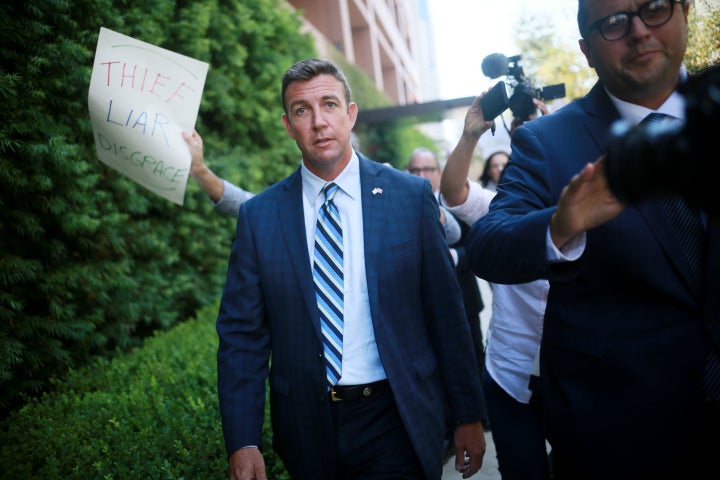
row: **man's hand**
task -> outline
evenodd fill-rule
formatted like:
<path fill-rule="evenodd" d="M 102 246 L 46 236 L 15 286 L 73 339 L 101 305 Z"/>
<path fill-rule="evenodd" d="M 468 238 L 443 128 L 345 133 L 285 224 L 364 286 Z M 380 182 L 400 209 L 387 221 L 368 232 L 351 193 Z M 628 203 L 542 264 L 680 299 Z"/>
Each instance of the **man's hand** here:
<path fill-rule="evenodd" d="M 234 452 L 229 459 L 229 480 L 267 480 L 264 459 L 258 448 L 254 447 L 245 447 Z"/>
<path fill-rule="evenodd" d="M 183 131 L 182 135 L 188 145 L 191 156 L 191 161 L 189 174 L 208 195 L 214 202 L 219 202 L 224 192 L 224 182 L 204 163 L 203 144 L 202 138 L 195 129 L 193 132 Z"/>
<path fill-rule="evenodd" d="M 465 117 L 463 131 L 458 143 L 448 157 L 441 179 L 440 190 L 445 202 L 450 206 L 455 206 L 465 203 L 469 192 L 469 186 L 466 182 L 473 153 L 481 135 L 492 127 L 492 121 L 485 120 L 480 101 L 487 91 L 475 98 Z"/>
<path fill-rule="evenodd" d="M 580 173 L 576 174 L 562 191 L 556 210 L 551 218 L 550 227 L 551 238 L 555 246 L 560 249 L 575 236 L 583 232 L 601 225 L 611 220 L 621 213 L 625 207 L 610 191 L 604 173 L 604 156 L 597 161 L 586 165 Z"/>
<path fill-rule="evenodd" d="M 462 478 L 469 478 L 480 470 L 486 450 L 486 444 L 482 424 L 479 422 L 461 424 L 456 427 L 454 435 L 455 445 L 455 469 L 462 474 Z"/>
<path fill-rule="evenodd" d="M 182 135 L 188 145 L 191 156 L 190 175 L 194 177 L 200 176 L 206 168 L 204 161 L 203 150 L 203 142 L 201 136 L 194 129 L 193 132 L 182 131 Z"/>
<path fill-rule="evenodd" d="M 468 136 L 477 141 L 483 133 L 484 133 L 492 127 L 492 120 L 485 120 L 481 104 L 481 98 L 488 92 L 486 91 L 476 97 L 468 110 L 464 121 L 463 134 Z"/>

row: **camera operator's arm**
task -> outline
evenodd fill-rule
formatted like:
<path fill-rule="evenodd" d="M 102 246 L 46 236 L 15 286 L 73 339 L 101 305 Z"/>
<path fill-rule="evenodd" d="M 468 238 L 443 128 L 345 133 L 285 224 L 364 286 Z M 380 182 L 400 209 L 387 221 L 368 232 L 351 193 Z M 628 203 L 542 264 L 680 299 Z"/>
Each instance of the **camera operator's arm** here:
<path fill-rule="evenodd" d="M 222 197 L 224 190 L 224 182 L 216 175 L 210 169 L 204 162 L 202 137 L 194 130 L 192 133 L 184 131 L 182 133 L 183 137 L 188 144 L 191 155 L 190 176 L 194 178 L 198 184 L 210 197 L 213 202 L 218 202 Z"/>
<path fill-rule="evenodd" d="M 482 134 L 491 128 L 493 122 L 485 120 L 480 103 L 483 93 L 475 99 L 466 114 L 463 131 L 457 145 L 448 157 L 442 176 L 440 188 L 443 201 L 449 206 L 455 206 L 463 204 L 467 198 L 469 190 L 468 175 L 471 158 L 478 141 Z"/>
<path fill-rule="evenodd" d="M 549 228 L 550 236 L 555 247 L 560 250 L 573 239 L 588 230 L 601 225 L 613 219 L 623 211 L 624 207 L 610 191 L 604 171 L 604 156 L 594 163 L 586 165 L 581 172 L 572 177 L 569 183 L 563 190 L 559 199 L 556 211 L 552 215 Z"/>

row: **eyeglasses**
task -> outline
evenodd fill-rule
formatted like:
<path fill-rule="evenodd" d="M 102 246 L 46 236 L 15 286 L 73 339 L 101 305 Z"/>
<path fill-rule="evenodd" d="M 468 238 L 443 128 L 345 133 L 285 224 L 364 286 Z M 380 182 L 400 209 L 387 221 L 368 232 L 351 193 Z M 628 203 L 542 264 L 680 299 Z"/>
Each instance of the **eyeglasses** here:
<path fill-rule="evenodd" d="M 588 29 L 586 37 L 591 33 L 593 29 L 597 29 L 604 40 L 609 41 L 616 41 L 626 36 L 629 32 L 632 24 L 632 18 L 638 16 L 645 26 L 649 28 L 653 28 L 661 26 L 668 22 L 673 16 L 675 2 L 683 4 L 686 0 L 654 0 L 646 3 L 642 4 L 638 10 L 634 12 L 625 11 L 617 12 L 593 22 Z"/>
<path fill-rule="evenodd" d="M 419 175 L 423 173 L 432 173 L 436 171 L 437 169 L 436 167 L 428 166 L 426 167 L 412 167 L 408 168 L 408 172 L 414 175 Z"/>

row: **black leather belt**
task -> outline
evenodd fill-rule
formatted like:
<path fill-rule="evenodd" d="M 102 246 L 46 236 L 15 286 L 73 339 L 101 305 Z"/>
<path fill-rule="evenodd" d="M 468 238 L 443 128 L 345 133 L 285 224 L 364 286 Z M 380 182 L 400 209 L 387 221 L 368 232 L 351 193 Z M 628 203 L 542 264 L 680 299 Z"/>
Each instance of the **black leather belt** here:
<path fill-rule="evenodd" d="M 350 401 L 362 398 L 366 398 L 389 389 L 389 383 L 386 379 L 380 381 L 359 385 L 337 385 L 331 388 L 329 393 L 331 401 L 335 402 L 342 401 Z"/>

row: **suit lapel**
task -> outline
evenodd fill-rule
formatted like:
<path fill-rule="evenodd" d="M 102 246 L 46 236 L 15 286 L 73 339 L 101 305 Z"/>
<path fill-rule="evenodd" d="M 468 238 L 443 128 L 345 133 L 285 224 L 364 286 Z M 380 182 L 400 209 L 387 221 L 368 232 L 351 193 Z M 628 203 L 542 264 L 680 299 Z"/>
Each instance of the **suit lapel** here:
<path fill-rule="evenodd" d="M 377 268 L 377 262 L 382 258 L 380 252 L 384 243 L 385 233 L 385 227 L 387 220 L 387 211 L 390 200 L 395 192 L 393 192 L 385 177 L 381 175 L 382 167 L 377 163 L 358 154 L 360 165 L 361 194 L 363 221 L 364 251 L 366 276 L 369 297 L 371 306 L 379 304 L 379 291 L 377 273 L 381 269 Z"/>
<path fill-rule="evenodd" d="M 707 300 L 705 321 L 713 341 L 717 350 L 720 351 L 720 225 L 714 225 L 710 222 L 709 229 L 706 270 L 707 291 L 706 296 Z"/>
<path fill-rule="evenodd" d="M 638 204 L 637 208 L 656 238 L 658 242 L 666 253 L 669 260 L 676 268 L 689 289 L 697 295 L 699 293 L 697 285 L 693 278 L 692 272 L 688 263 L 682 246 L 675 232 L 671 222 L 664 209 L 660 201 L 646 201 Z"/>
<path fill-rule="evenodd" d="M 583 103 L 583 108 L 586 114 L 586 124 L 588 131 L 599 151 L 603 152 L 607 151 L 608 143 L 608 125 L 620 119 L 619 113 L 612 102 L 601 82 L 598 81 L 594 86 L 586 97 L 578 101 Z"/>
<path fill-rule="evenodd" d="M 316 302 L 312 272 L 307 246 L 307 241 L 304 217 L 302 182 L 302 177 L 299 167 L 288 179 L 284 186 L 277 203 L 277 214 L 280 219 L 281 231 L 285 241 L 293 272 L 297 280 L 298 285 L 306 304 L 308 314 L 319 337 L 320 336 L 319 315 Z"/>
<path fill-rule="evenodd" d="M 682 247 L 660 201 L 648 201 L 640 203 L 636 206 L 641 215 L 672 263 L 676 268 L 690 290 L 698 294 L 697 289 L 688 263 L 685 259 Z M 601 82 L 597 82 L 586 98 L 581 101 L 585 102 L 584 108 L 588 119 L 587 126 L 601 153 L 607 151 L 609 138 L 607 134 L 607 125 L 619 120 L 620 116 L 603 86 Z"/>

